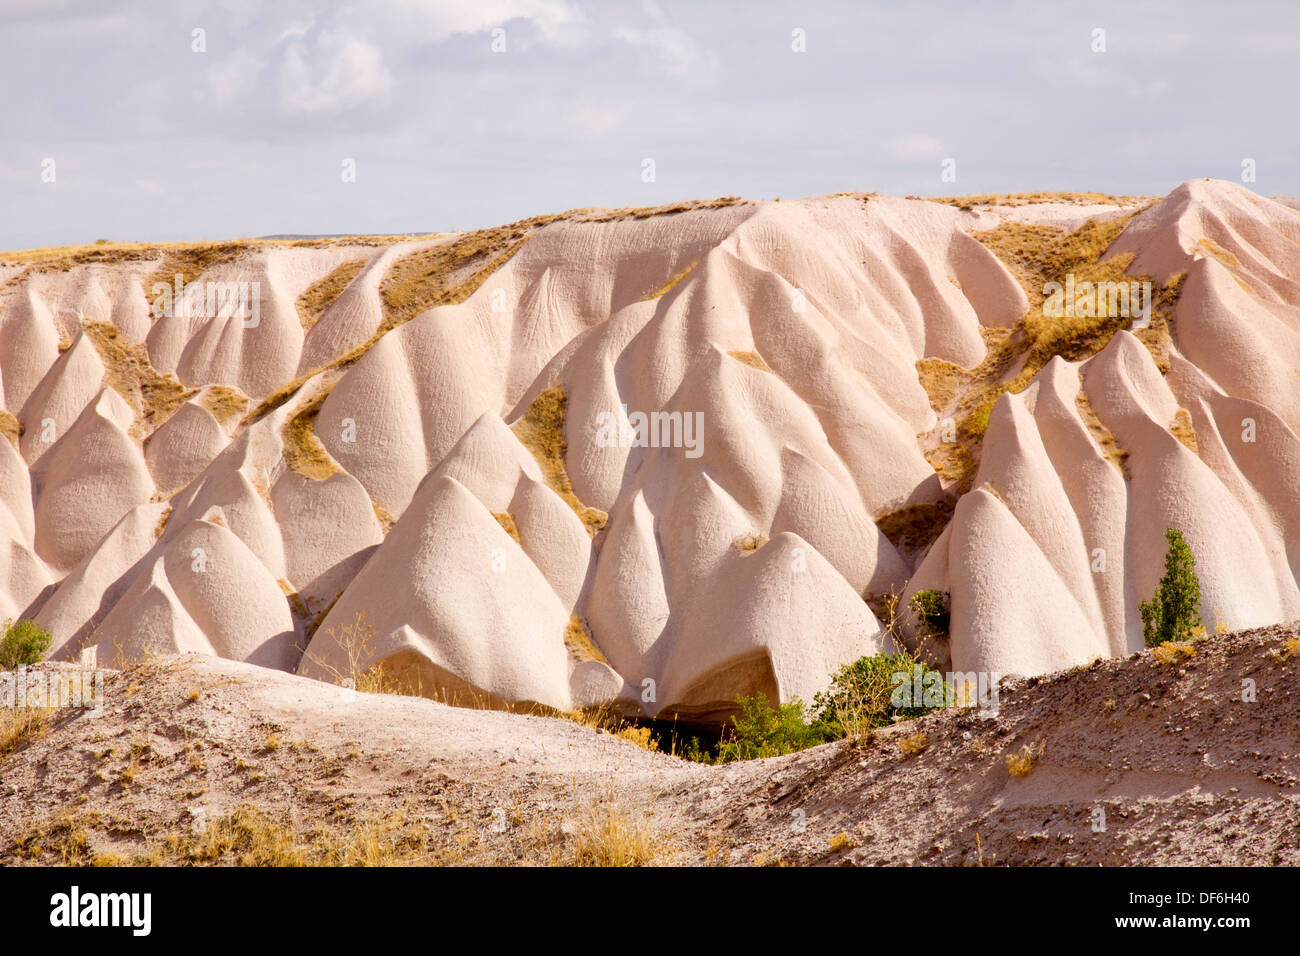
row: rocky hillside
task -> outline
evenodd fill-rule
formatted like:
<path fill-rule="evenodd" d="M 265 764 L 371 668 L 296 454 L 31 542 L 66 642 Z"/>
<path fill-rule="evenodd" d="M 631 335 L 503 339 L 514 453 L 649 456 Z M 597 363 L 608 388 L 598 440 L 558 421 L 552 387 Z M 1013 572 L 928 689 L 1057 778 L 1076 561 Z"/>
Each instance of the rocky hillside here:
<path fill-rule="evenodd" d="M 1206 627 L 1246 628 L 1300 618 L 1300 212 L 1230 183 L 1197 179 L 1159 200 L 1090 196 L 973 197 L 945 202 L 851 194 L 792 202 L 717 201 L 646 210 L 583 210 L 468 234 L 374 239 L 87 247 L 0 255 L 0 615 L 36 618 L 65 662 L 94 647 L 101 665 L 192 651 L 334 681 L 359 680 L 376 665 L 440 701 L 564 709 L 608 702 L 645 716 L 717 719 L 740 693 L 811 699 L 838 665 L 918 637 L 914 621 L 885 619 L 921 588 L 947 593 L 951 619 L 936 656 L 956 670 L 1034 676 L 1141 648 L 1138 607 L 1161 575 L 1167 526 L 1180 528 L 1196 557 Z"/>
<path fill-rule="evenodd" d="M 1003 680 L 995 708 L 941 710 L 858 739 L 829 744 L 785 757 L 716 766 L 689 763 L 569 720 L 448 707 L 430 700 L 357 692 L 247 664 L 197 655 L 161 658 L 107 675 L 99 716 L 68 710 L 39 720 L 19 737 L 0 733 L 0 864 L 73 863 L 300 864 L 304 863 L 741 864 L 1300 864 L 1300 625 L 1205 638 L 1177 657 L 1148 652 L 1037 678 Z"/>

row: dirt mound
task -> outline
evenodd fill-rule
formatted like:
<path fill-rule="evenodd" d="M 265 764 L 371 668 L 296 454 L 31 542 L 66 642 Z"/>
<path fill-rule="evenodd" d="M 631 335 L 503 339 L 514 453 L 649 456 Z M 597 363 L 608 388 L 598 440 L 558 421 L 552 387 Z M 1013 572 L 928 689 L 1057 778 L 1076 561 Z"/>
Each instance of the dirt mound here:
<path fill-rule="evenodd" d="M 63 710 L 0 751 L 0 863 L 296 863 L 309 862 L 843 864 L 1300 864 L 1300 624 L 1205 638 L 1181 650 L 1148 652 L 1037 678 L 1004 679 L 993 707 L 944 710 L 876 732 L 869 739 L 825 745 L 787 757 L 719 766 L 688 763 L 570 720 L 450 707 L 424 699 L 359 692 L 239 663 L 196 655 L 162 659 L 107 674 L 100 717 Z M 36 673 L 71 672 L 61 665 L 43 665 Z"/>

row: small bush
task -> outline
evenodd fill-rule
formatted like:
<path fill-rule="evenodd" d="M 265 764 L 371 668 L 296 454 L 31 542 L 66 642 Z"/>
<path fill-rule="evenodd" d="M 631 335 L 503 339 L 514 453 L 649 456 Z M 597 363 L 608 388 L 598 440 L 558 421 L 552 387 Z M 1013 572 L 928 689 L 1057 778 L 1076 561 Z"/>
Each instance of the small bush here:
<path fill-rule="evenodd" d="M 761 693 L 751 697 L 736 697 L 742 713 L 733 717 L 734 731 L 731 738 L 719 743 L 717 762 L 722 763 L 738 760 L 758 759 L 789 754 L 826 742 L 828 738 L 822 726 L 807 724 L 803 702 L 797 699 L 775 708 L 770 707 L 765 695 Z"/>
<path fill-rule="evenodd" d="M 923 626 L 933 635 L 948 635 L 950 620 L 950 598 L 948 594 L 934 589 L 924 589 L 916 592 L 909 602 L 909 606 Z"/>
<path fill-rule="evenodd" d="M 898 746 L 903 755 L 909 757 L 914 756 L 924 751 L 927 747 L 929 742 L 927 736 L 923 733 L 919 732 L 902 738 L 898 742 Z"/>
<path fill-rule="evenodd" d="M 22 665 L 34 665 L 43 660 L 52 640 L 51 634 L 37 626 L 31 619 L 21 619 L 16 622 L 9 620 L 4 624 L 4 637 L 0 641 L 0 669 L 12 670 Z"/>
<path fill-rule="evenodd" d="M 1144 642 L 1149 649 L 1163 644 L 1185 641 L 1195 637 L 1202 628 L 1202 619 L 1199 611 L 1200 585 L 1194 570 L 1194 558 L 1180 531 L 1169 527 L 1165 534 L 1169 546 L 1165 560 L 1165 573 L 1151 601 L 1140 603 L 1140 613 L 1144 630 Z"/>
<path fill-rule="evenodd" d="M 894 701 L 894 690 L 900 685 L 896 674 L 906 674 L 910 685 L 917 661 L 908 654 L 881 654 L 862 658 L 842 668 L 835 674 L 827 691 L 815 695 L 816 721 L 827 738 L 834 739 L 862 734 L 873 728 L 924 715 L 927 711 L 923 701 L 915 701 L 913 706 L 897 706 Z M 926 675 L 939 673 L 922 665 L 922 684 Z M 944 704 L 950 703 L 948 689 L 943 692 Z"/>
<path fill-rule="evenodd" d="M 1005 764 L 1010 775 L 1017 778 L 1022 778 L 1029 775 L 1038 761 L 1043 755 L 1045 748 L 1045 743 L 1040 743 L 1036 748 L 1029 745 L 1024 745 L 1019 752 L 1005 754 Z"/>
<path fill-rule="evenodd" d="M 1153 648 L 1152 655 L 1157 664 L 1164 665 L 1177 664 L 1196 656 L 1196 651 L 1193 644 L 1186 642 L 1166 642 Z"/>

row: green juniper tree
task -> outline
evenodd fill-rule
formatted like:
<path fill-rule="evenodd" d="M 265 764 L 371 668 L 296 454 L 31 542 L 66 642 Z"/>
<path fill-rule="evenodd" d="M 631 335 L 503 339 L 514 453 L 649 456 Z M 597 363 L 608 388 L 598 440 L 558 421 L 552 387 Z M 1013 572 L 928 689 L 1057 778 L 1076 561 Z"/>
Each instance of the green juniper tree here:
<path fill-rule="evenodd" d="M 1202 624 L 1199 608 L 1200 600 L 1200 585 L 1194 569 L 1195 565 L 1193 554 L 1178 529 L 1168 528 L 1165 535 L 1169 545 L 1165 560 L 1165 573 L 1151 601 L 1140 603 L 1140 613 L 1144 630 L 1144 640 L 1147 647 L 1154 647 L 1167 641 L 1179 641 L 1191 638 Z"/>

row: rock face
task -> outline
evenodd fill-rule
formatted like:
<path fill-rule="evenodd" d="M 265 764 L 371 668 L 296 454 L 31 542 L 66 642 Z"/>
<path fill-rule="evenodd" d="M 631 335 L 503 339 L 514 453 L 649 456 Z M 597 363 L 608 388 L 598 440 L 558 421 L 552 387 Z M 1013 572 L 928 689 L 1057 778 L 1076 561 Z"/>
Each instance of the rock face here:
<path fill-rule="evenodd" d="M 441 700 L 564 709 L 607 702 L 650 716 L 717 719 L 741 693 L 810 700 L 841 664 L 918 639 L 915 622 L 877 618 L 924 587 L 950 594 L 950 633 L 928 647 L 952 670 L 1038 674 L 1141 647 L 1139 607 L 1162 575 L 1166 527 L 1180 528 L 1196 556 L 1206 626 L 1253 627 L 1300 616 L 1300 213 L 1232 184 L 1199 179 L 1148 206 L 963 206 L 871 196 L 703 205 L 651 214 L 575 214 L 483 236 L 484 253 L 458 235 L 375 247 L 254 245 L 186 279 L 259 290 L 257 317 L 214 313 L 191 301 L 154 317 L 149 283 L 165 261 L 103 257 L 53 270 L 0 265 L 0 391 L 12 435 L 0 442 L 0 613 L 33 617 L 54 634 L 56 658 L 96 645 L 108 663 L 155 651 L 200 651 L 339 681 L 379 666 Z M 1152 329 L 1142 316 L 1027 365 L 1024 318 L 1043 297 L 987 239 L 998 226 L 1069 232 L 1088 219 L 1125 224 L 1103 256 L 1168 292 Z M 976 370 L 989 368 L 1006 353 L 980 434 L 956 421 Z M 934 464 L 959 444 L 966 459 L 958 470 Z"/>

